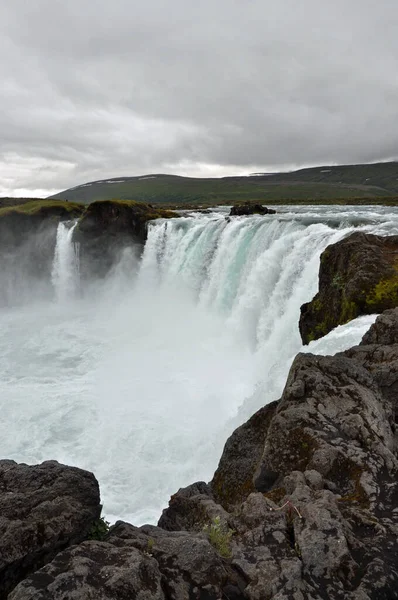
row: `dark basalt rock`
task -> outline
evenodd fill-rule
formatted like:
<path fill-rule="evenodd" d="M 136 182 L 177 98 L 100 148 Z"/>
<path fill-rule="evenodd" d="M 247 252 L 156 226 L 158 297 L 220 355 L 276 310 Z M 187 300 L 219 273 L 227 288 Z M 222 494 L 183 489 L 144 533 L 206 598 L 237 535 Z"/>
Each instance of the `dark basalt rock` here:
<path fill-rule="evenodd" d="M 149 526 L 138 528 L 119 522 L 110 531 L 104 542 L 86 542 L 60 552 L 51 563 L 27 577 L 9 596 L 9 600 L 58 600 L 75 599 L 124 600 L 129 598 L 169 600 L 244 600 L 383 600 L 398 598 L 398 471 L 396 417 L 398 390 L 398 308 L 382 314 L 359 345 L 334 357 L 299 354 L 294 361 L 281 399 L 257 412 L 249 421 L 235 431 L 227 442 L 217 471 L 210 485 L 200 482 L 178 491 L 172 498 L 160 521 L 164 528 Z"/>
<path fill-rule="evenodd" d="M 53 559 L 58 552 L 85 539 L 94 521 L 99 518 L 101 511 L 98 483 L 92 474 L 77 468 L 64 466 L 54 461 L 45 462 L 40 465 L 30 466 L 6 460 L 0 460 L 0 598 L 5 598 L 7 593 L 21 580 Z"/>
<path fill-rule="evenodd" d="M 338 243 L 328 246 L 321 256 L 319 275 L 319 291 L 311 302 L 302 305 L 299 326 L 302 342 L 306 344 L 325 335 L 335 327 L 345 323 L 361 315 L 379 313 L 398 305 L 398 236 L 382 237 L 359 232 L 352 234 Z"/>
<path fill-rule="evenodd" d="M 80 244 L 80 266 L 82 277 L 104 277 L 120 258 L 123 248 L 133 248 L 137 255 L 141 254 L 147 235 L 147 226 L 149 221 L 159 218 L 179 217 L 177 213 L 159 208 L 156 208 L 149 204 L 130 201 L 109 200 L 94 202 L 87 207 L 74 232 L 74 241 Z"/>
<path fill-rule="evenodd" d="M 244 580 L 217 553 L 204 534 L 193 534 L 185 532 L 168 532 L 153 526 L 136 527 L 119 521 L 113 528 L 104 542 L 89 541 L 62 552 L 48 565 L 20 584 L 9 597 L 9 600 L 64 600 L 70 598 L 85 600 L 92 598 L 98 600 L 196 600 L 217 600 L 224 597 L 227 589 L 230 600 L 243 600 Z"/>
<path fill-rule="evenodd" d="M 258 214 L 262 215 L 269 214 L 276 214 L 276 210 L 265 207 L 260 204 L 244 203 L 246 204 L 239 204 L 235 205 L 231 208 L 229 216 L 246 216 L 254 214 Z"/>
<path fill-rule="evenodd" d="M 271 420 L 275 413 L 277 403 L 273 402 L 257 411 L 248 421 L 234 431 L 226 443 L 217 469 L 211 482 L 211 486 L 216 500 L 228 510 L 245 499 L 252 492 L 256 491 L 261 483 L 262 476 L 259 465 L 263 450 L 265 440 Z"/>

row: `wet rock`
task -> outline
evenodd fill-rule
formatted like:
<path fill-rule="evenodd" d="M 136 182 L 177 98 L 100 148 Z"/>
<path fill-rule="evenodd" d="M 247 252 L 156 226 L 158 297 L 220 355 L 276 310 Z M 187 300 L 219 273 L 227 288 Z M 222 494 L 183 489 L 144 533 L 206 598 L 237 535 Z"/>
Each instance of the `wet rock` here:
<path fill-rule="evenodd" d="M 98 484 L 94 476 L 89 472 L 50 461 L 34 466 L 18 464 L 13 461 L 1 460 L 0 468 L 0 598 L 4 598 L 7 592 L 26 576 L 51 560 L 60 550 L 85 539 L 93 522 L 100 517 L 99 491 Z"/>
<path fill-rule="evenodd" d="M 266 207 L 260 204 L 245 203 L 243 204 L 236 204 L 231 208 L 229 216 L 246 216 L 254 214 L 258 214 L 262 215 L 269 214 L 275 214 L 276 212 L 275 210 Z"/>
<path fill-rule="evenodd" d="M 357 232 L 335 244 L 328 246 L 321 256 L 319 275 L 319 290 L 311 302 L 302 305 L 299 326 L 301 337 L 304 344 L 321 337 L 337 326 L 345 323 L 361 315 L 379 313 L 398 306 L 398 273 L 397 269 L 398 249 L 398 236 L 383 237 Z"/>

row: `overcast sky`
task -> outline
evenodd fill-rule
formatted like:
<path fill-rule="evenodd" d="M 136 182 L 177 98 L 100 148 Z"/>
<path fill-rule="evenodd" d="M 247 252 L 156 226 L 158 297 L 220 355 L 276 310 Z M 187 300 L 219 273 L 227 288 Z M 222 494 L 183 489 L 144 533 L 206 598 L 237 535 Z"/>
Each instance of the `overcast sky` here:
<path fill-rule="evenodd" d="M 46 195 L 92 180 L 116 176 L 165 172 L 197 176 L 239 174 L 305 165 L 372 161 L 398 158 L 398 4 L 397 0 L 191 0 L 4 0 L 0 1 L 0 195 Z"/>

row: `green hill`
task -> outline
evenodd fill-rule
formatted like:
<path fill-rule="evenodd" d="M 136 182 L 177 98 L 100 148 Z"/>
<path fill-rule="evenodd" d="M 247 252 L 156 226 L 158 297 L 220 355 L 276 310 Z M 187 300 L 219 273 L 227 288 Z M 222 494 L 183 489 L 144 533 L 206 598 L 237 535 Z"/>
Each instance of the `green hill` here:
<path fill-rule="evenodd" d="M 391 198 L 390 204 L 398 194 L 398 162 L 359 165 L 329 166 L 311 168 L 290 172 L 269 174 L 261 173 L 243 177 L 209 178 L 191 178 L 172 175 L 156 174 L 134 177 L 120 177 L 91 182 L 71 188 L 51 197 L 84 203 L 115 198 L 173 205 L 214 205 L 220 203 L 232 203 L 240 201 L 257 201 L 270 204 L 291 201 L 305 202 L 310 201 L 316 203 L 326 200 L 346 201 L 351 198 L 362 204 L 367 199 L 381 200 Z"/>

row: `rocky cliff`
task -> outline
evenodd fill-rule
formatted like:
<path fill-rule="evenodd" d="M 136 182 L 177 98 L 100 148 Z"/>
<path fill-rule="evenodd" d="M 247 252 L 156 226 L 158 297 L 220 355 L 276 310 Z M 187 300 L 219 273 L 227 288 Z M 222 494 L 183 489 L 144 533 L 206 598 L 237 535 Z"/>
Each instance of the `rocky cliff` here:
<path fill-rule="evenodd" d="M 176 213 L 159 208 L 155 208 L 149 204 L 127 201 L 112 200 L 96 202 L 89 205 L 79 221 L 74 233 L 74 241 L 80 244 L 81 273 L 83 277 L 103 277 L 118 260 L 124 248 L 129 247 L 135 249 L 138 255 L 142 252 L 142 248 L 146 240 L 148 222 L 154 219 L 163 218 L 178 217 Z"/>
<path fill-rule="evenodd" d="M 53 464 L 36 467 L 19 467 L 11 463 L 2 464 L 0 475 L 0 506 L 18 497 L 11 518 L 1 512 L 3 574 L 8 571 L 8 587 L 20 581 L 9 595 L 9 600 L 64 600 L 69 599 L 138 600 L 292 600 L 387 600 L 398 598 L 398 485 L 397 476 L 398 308 L 382 314 L 358 346 L 332 357 L 299 354 L 293 362 L 281 400 L 261 409 L 228 439 L 218 468 L 211 483 L 197 482 L 173 495 L 157 526 L 137 527 L 119 521 L 103 540 L 80 540 L 70 530 L 65 534 L 51 524 L 55 514 L 61 519 L 75 510 L 86 514 L 80 539 L 85 536 L 89 520 L 98 516 L 95 490 L 87 474 L 69 488 L 69 496 L 41 504 L 38 516 L 27 498 L 44 497 L 46 488 L 37 484 L 28 469 L 48 470 L 48 481 L 58 480 Z M 36 558 L 41 544 L 51 539 L 64 544 L 64 549 L 54 546 L 55 558 L 42 552 L 42 568 Z M 14 533 L 19 528 L 26 527 L 23 549 L 14 559 Z M 18 467 L 23 481 L 23 485 L 18 484 Z M 84 488 L 92 491 L 73 497 Z M 15 489 L 24 490 L 21 496 L 15 496 Z"/>
<path fill-rule="evenodd" d="M 336 244 L 328 246 L 321 256 L 319 275 L 319 291 L 311 302 L 302 305 L 299 327 L 304 345 L 323 336 L 335 327 L 361 315 L 380 313 L 387 309 L 398 306 L 398 236 L 381 237 L 360 232 L 356 232 Z"/>

